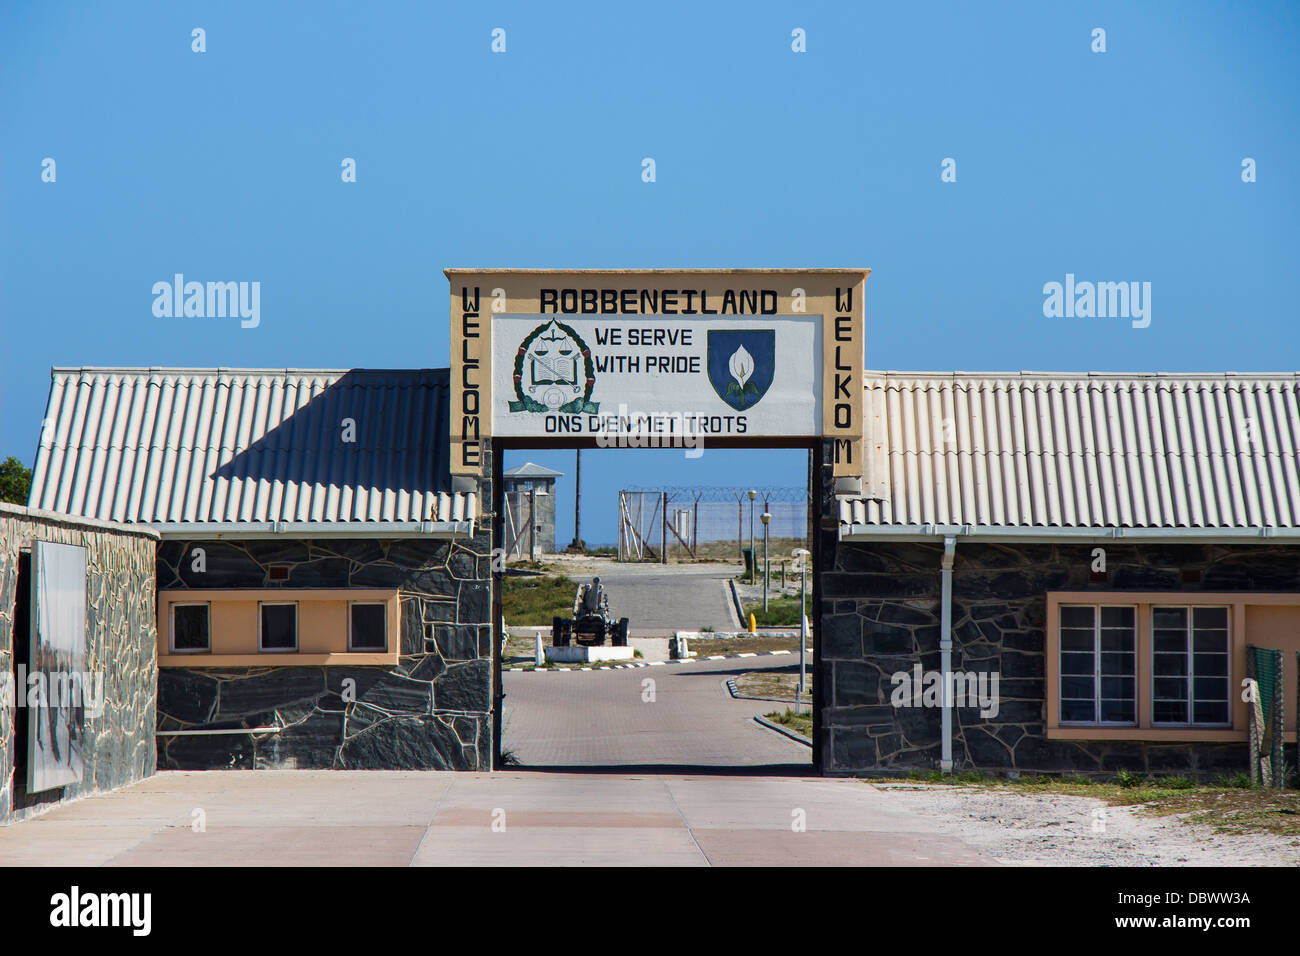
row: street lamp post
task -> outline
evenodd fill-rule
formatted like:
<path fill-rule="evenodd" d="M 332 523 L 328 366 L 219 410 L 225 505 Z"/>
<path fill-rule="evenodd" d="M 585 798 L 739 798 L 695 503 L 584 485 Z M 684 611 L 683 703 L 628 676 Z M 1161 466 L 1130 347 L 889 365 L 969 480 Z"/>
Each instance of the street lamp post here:
<path fill-rule="evenodd" d="M 747 493 L 751 505 L 750 512 L 749 532 L 750 544 L 750 585 L 754 583 L 755 564 L 756 566 L 754 551 L 754 531 L 753 527 L 754 511 L 754 501 L 757 495 L 757 490 L 751 488 Z"/>
<path fill-rule="evenodd" d="M 769 561 L 768 551 L 769 535 L 769 523 L 771 519 L 770 513 L 766 510 L 759 516 L 763 526 L 764 550 L 764 574 L 763 597 L 763 609 L 766 614 L 768 610 Z"/>
<path fill-rule="evenodd" d="M 799 562 L 801 575 L 800 596 L 801 600 L 800 641 L 800 676 L 796 694 L 797 710 L 801 709 L 802 699 L 805 688 L 805 653 L 807 634 L 807 619 L 805 609 L 806 581 L 807 573 L 807 560 L 810 556 L 810 551 L 800 548 L 793 551 L 794 558 Z"/>

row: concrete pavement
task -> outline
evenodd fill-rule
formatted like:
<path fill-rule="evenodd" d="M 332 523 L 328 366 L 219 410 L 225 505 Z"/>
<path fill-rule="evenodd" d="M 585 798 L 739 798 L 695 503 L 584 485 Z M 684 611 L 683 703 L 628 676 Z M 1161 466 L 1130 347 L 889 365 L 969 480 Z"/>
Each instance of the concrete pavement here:
<path fill-rule="evenodd" d="M 675 630 L 697 630 L 707 627 L 720 631 L 737 629 L 738 624 L 730 607 L 726 581 L 741 570 L 739 566 L 709 563 L 669 565 L 622 562 L 606 559 L 583 558 L 556 563 L 578 583 L 589 583 L 593 575 L 599 575 L 608 592 L 611 613 L 615 618 L 628 617 L 631 634 L 642 636 L 665 636 Z"/>
<path fill-rule="evenodd" d="M 856 780 L 696 774 L 637 775 L 522 772 L 477 773 L 354 771 L 209 771 L 163 773 L 133 786 L 58 807 L 43 816 L 0 829 L 0 865 L 274 866 L 611 865 L 982 865 L 996 862 L 957 838 L 938 834 L 923 815 L 888 806 L 883 793 Z"/>
<path fill-rule="evenodd" d="M 786 664 L 788 658 L 760 657 L 716 661 L 700 660 L 624 670 L 568 671 L 514 671 L 503 673 L 503 750 L 511 752 L 524 767 L 573 768 L 577 767 L 748 768 L 750 772 L 809 774 L 812 749 L 757 724 L 752 717 L 784 706 L 764 701 L 733 699 L 725 688 L 726 679 L 740 673 Z"/>

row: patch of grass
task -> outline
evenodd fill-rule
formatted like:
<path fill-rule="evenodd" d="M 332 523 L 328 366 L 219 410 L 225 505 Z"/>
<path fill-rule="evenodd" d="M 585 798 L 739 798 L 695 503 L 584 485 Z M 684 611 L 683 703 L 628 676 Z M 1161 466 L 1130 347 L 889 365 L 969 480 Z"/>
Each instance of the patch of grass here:
<path fill-rule="evenodd" d="M 781 712 L 773 712 L 765 714 L 766 719 L 791 729 L 811 740 L 813 729 L 813 717 L 811 711 L 796 712 L 788 708 Z"/>
<path fill-rule="evenodd" d="M 778 650 L 789 650 L 795 655 L 796 665 L 799 646 L 799 637 L 766 637 L 759 634 L 751 637 L 729 638 L 696 638 L 688 641 L 688 649 L 694 652 L 700 657 L 736 654 L 744 652 L 762 652 Z M 807 665 L 810 675 L 812 670 L 812 639 L 811 634 L 808 639 Z"/>
<path fill-rule="evenodd" d="M 550 627 L 554 616 L 569 617 L 572 613 L 574 597 L 577 589 L 577 584 L 565 575 L 527 575 L 507 574 L 502 579 L 501 593 L 503 618 L 509 626 L 539 626 Z"/>
<path fill-rule="evenodd" d="M 797 663 L 794 667 L 784 667 L 777 669 L 748 671 L 735 678 L 736 689 L 742 694 L 758 697 L 795 700 L 799 677 Z M 812 668 L 808 668 L 805 680 L 805 692 L 802 699 L 806 704 L 812 697 Z"/>
<path fill-rule="evenodd" d="M 764 612 L 761 601 L 744 605 L 744 623 L 747 627 L 749 615 L 753 613 L 758 627 L 780 627 L 799 626 L 801 615 L 801 600 L 797 597 L 769 595 L 768 610 Z"/>

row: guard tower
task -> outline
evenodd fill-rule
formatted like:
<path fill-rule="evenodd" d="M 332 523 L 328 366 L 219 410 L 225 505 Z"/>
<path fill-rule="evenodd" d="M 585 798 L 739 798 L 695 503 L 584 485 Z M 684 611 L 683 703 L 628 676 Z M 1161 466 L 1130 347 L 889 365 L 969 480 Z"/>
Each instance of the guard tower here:
<path fill-rule="evenodd" d="M 564 473 L 530 462 L 502 472 L 503 489 L 505 545 L 509 559 L 526 558 L 533 554 L 555 553 L 555 480 Z"/>

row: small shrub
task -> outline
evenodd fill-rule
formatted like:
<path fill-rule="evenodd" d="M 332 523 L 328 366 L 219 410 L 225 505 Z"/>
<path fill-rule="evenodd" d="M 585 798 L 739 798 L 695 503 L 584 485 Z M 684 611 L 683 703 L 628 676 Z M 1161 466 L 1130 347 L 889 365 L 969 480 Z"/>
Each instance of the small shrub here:
<path fill-rule="evenodd" d="M 1116 774 L 1115 783 L 1122 788 L 1130 789 L 1139 787 L 1143 784 L 1144 778 L 1127 770 L 1121 770 Z"/>
<path fill-rule="evenodd" d="M 1249 789 L 1254 786 L 1248 774 L 1241 772 L 1236 774 L 1226 775 L 1221 775 L 1215 778 L 1213 782 L 1216 787 L 1227 789 Z"/>

